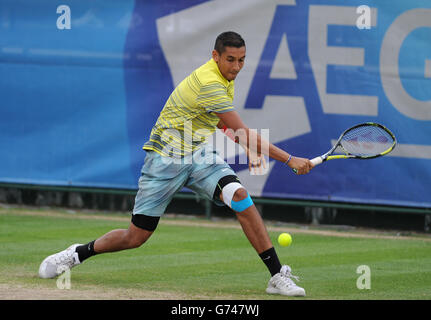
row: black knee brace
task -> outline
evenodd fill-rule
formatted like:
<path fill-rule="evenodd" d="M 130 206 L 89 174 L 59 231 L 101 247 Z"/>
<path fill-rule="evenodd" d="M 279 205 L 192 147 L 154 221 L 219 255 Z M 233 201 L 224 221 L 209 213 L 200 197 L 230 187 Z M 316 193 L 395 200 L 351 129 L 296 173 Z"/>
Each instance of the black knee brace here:
<path fill-rule="evenodd" d="M 214 192 L 213 199 L 218 200 L 220 200 L 220 195 L 222 191 L 223 187 L 230 183 L 235 182 L 241 183 L 240 182 L 239 178 L 235 175 L 228 175 L 226 176 L 225 176 L 218 181 L 216 188 Z"/>
<path fill-rule="evenodd" d="M 140 214 L 132 214 L 132 222 L 135 226 L 145 230 L 153 232 L 157 227 L 160 217 L 146 216 L 148 215 Z"/>

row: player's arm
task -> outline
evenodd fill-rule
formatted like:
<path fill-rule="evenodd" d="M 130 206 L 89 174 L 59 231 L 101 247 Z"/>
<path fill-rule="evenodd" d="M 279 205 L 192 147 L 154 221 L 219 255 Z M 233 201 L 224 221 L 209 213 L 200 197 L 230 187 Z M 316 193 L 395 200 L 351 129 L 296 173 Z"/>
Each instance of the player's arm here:
<path fill-rule="evenodd" d="M 249 129 L 244 123 L 236 111 L 230 111 L 223 113 L 216 113 L 220 120 L 221 120 L 218 125 L 225 126 L 233 131 L 238 139 L 240 144 L 247 146 L 247 148 L 259 154 L 262 153 L 268 155 L 269 157 L 287 164 L 291 169 L 296 169 L 298 174 L 306 174 L 311 170 L 313 166 L 311 162 L 307 159 L 293 156 L 281 149 L 275 146 L 268 141 L 264 139 L 254 130 Z"/>
<path fill-rule="evenodd" d="M 262 174 L 263 170 L 266 169 L 266 161 L 264 155 L 255 151 L 251 150 L 245 145 L 240 143 L 239 139 L 234 134 L 233 130 L 228 128 L 221 119 L 216 126 L 221 130 L 222 130 L 224 134 L 236 143 L 239 143 L 243 147 L 246 152 L 249 162 L 248 160 L 249 171 L 255 174 Z"/>
<path fill-rule="evenodd" d="M 238 137 L 235 137 L 232 130 L 227 127 L 222 120 L 219 120 L 218 125 L 217 123 L 217 128 L 218 128 L 223 131 L 223 133 L 236 143 L 239 143 Z M 244 144 L 243 147 L 246 147 Z"/>

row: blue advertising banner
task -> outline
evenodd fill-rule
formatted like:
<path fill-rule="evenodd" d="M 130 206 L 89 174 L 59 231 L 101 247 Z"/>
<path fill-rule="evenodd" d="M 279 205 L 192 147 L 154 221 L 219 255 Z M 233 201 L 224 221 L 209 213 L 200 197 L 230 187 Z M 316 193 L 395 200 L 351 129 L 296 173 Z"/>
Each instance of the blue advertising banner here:
<path fill-rule="evenodd" d="M 248 127 L 260 130 L 272 143 L 294 155 L 313 158 L 327 151 L 345 128 L 369 121 L 381 123 L 392 130 L 398 141 L 397 148 L 387 156 L 367 161 L 355 160 L 330 161 L 315 168 L 306 176 L 297 176 L 282 163 L 271 160 L 264 175 L 250 175 L 238 148 L 222 147 L 220 153 L 232 166 L 251 194 L 256 196 L 425 207 L 431 207 L 431 2 L 423 0 L 238 0 L 94 1 L 72 0 L 3 0 L 0 6 L 0 151 L 0 182 L 49 185 L 136 189 L 145 154 L 142 148 L 165 102 L 173 89 L 192 71 L 210 59 L 215 39 L 220 32 L 231 30 L 240 33 L 246 41 L 247 53 L 245 66 L 235 81 L 235 107 Z"/>

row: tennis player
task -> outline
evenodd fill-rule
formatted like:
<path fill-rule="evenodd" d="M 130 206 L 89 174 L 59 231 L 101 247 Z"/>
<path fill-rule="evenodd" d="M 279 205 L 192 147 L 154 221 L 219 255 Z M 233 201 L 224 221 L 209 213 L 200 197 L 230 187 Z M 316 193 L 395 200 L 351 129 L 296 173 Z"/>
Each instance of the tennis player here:
<path fill-rule="evenodd" d="M 253 167 L 260 167 L 259 159 L 266 155 L 285 164 L 292 169 L 296 169 L 298 174 L 307 174 L 314 165 L 307 159 L 293 156 L 265 140 L 255 131 L 248 128 L 233 107 L 234 81 L 244 64 L 246 53 L 245 43 L 241 36 L 234 32 L 224 32 L 217 37 L 211 59 L 194 71 L 177 86 L 168 99 L 153 128 L 149 139 L 144 145 L 146 156 L 142 170 L 130 225 L 127 229 L 112 230 L 99 238 L 86 244 L 75 244 L 60 252 L 47 257 L 40 266 L 39 275 L 43 278 L 54 278 L 66 270 L 80 264 L 93 255 L 139 247 L 148 240 L 155 230 L 162 215 L 175 194 L 185 186 L 221 205 L 226 205 L 234 211 L 246 236 L 266 266 L 271 275 L 266 292 L 272 294 L 280 294 L 288 296 L 305 296 L 305 290 L 296 285 L 289 266 L 281 264 L 262 219 L 245 187 L 241 183 L 232 169 L 207 142 L 207 138 L 214 133 L 217 128 L 234 133 L 233 139 L 246 148 L 248 154 L 256 155 L 251 158 L 258 161 Z"/>

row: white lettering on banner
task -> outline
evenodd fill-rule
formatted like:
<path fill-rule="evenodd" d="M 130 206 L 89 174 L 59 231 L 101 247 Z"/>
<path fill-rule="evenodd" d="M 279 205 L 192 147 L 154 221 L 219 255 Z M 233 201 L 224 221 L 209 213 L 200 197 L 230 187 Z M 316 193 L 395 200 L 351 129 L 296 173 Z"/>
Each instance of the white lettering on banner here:
<path fill-rule="evenodd" d="M 158 35 L 161 45 L 172 75 L 174 86 L 178 84 L 196 68 L 211 58 L 211 52 L 214 45 L 215 37 L 220 33 L 227 30 L 237 30 L 243 37 L 247 42 L 247 54 L 245 66 L 240 74 L 242 84 L 244 88 L 249 88 L 266 41 L 277 6 L 282 4 L 295 5 L 295 0 L 263 0 L 215 0 L 200 4 L 160 18 L 156 20 Z M 236 90 L 235 94 L 236 106 L 242 106 L 247 96 L 247 90 Z M 222 14 L 214 14 L 208 15 L 208 12 L 220 12 L 220 8 L 230 8 Z M 174 20 L 176 28 L 170 28 Z M 247 41 L 249 39 L 254 41 Z"/>
<path fill-rule="evenodd" d="M 248 124 L 249 127 L 257 127 L 262 126 L 262 119 L 265 119 L 265 126 L 272 129 L 268 140 L 272 143 L 275 143 L 310 132 L 311 132 L 311 128 L 305 104 L 303 97 L 278 96 L 272 95 L 266 95 L 262 109 L 248 109 L 241 114 L 243 121 Z"/>
<path fill-rule="evenodd" d="M 331 64 L 335 65 L 364 66 L 364 49 L 360 48 L 336 47 L 327 45 L 328 31 L 328 25 L 355 25 L 357 15 L 355 7 L 327 6 L 310 5 L 309 12 L 308 51 L 311 64 L 323 110 L 326 113 L 357 115 L 369 115 L 376 116 L 378 108 L 378 98 L 374 96 L 351 95 L 345 94 L 327 94 L 327 66 Z M 373 8 L 371 11 L 372 17 L 377 17 L 377 9 Z M 376 18 L 370 20 L 372 26 L 376 26 Z"/>
<path fill-rule="evenodd" d="M 427 159 L 431 159 L 431 146 L 427 145 L 402 144 L 397 144 L 396 148 L 386 156 L 400 157 L 407 158 Z"/>
<path fill-rule="evenodd" d="M 270 78 L 275 79 L 297 79 L 297 75 L 295 69 L 294 63 L 292 59 L 288 45 L 286 34 L 283 34 L 278 51 L 271 70 Z"/>
<path fill-rule="evenodd" d="M 383 88 L 386 94 L 388 99 L 397 110 L 408 117 L 418 120 L 431 120 L 431 100 L 425 101 L 417 100 L 407 93 L 401 82 L 399 71 L 399 55 L 402 44 L 409 34 L 414 30 L 421 27 L 431 27 L 431 9 L 415 9 L 405 12 L 397 17 L 387 31 L 384 37 L 380 53 L 380 70 Z M 429 75 L 430 71 L 429 60 L 425 60 L 425 76 Z"/>
<path fill-rule="evenodd" d="M 57 22 L 56 24 L 58 29 L 60 30 L 67 29 L 71 29 L 71 11 L 69 6 L 65 5 L 59 5 L 56 10 L 57 14 L 62 14 L 57 18 Z"/>
<path fill-rule="evenodd" d="M 425 60 L 425 68 L 424 77 L 427 78 L 431 78 L 431 60 Z"/>

